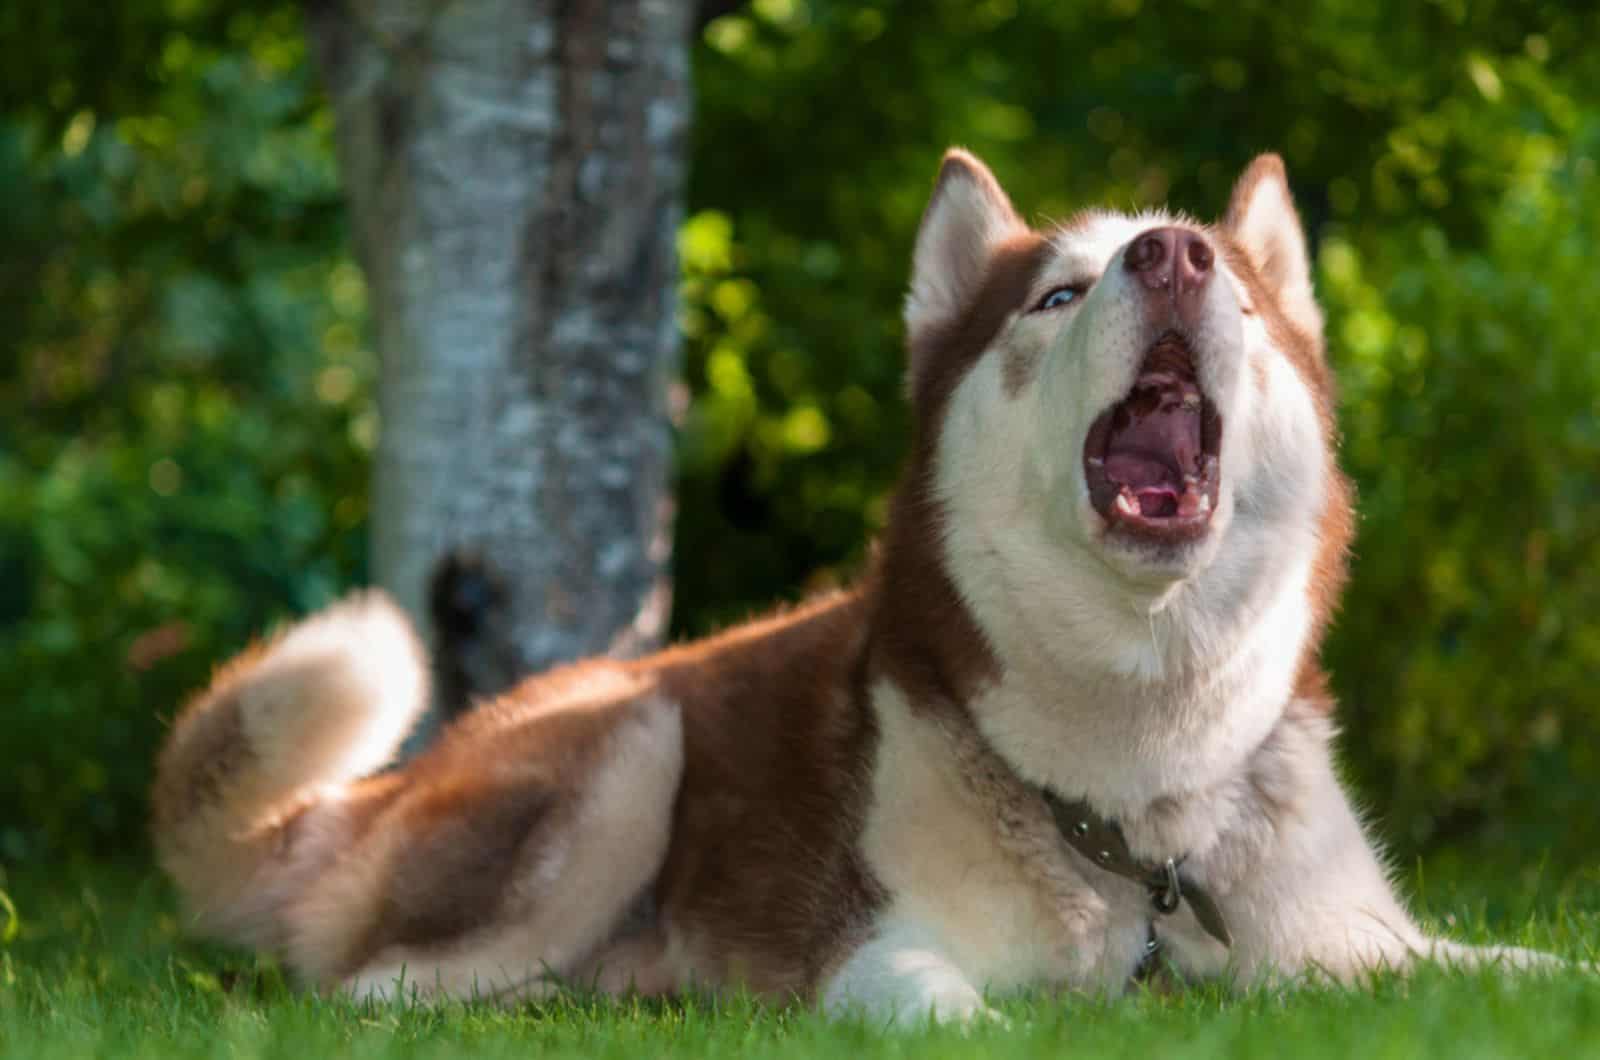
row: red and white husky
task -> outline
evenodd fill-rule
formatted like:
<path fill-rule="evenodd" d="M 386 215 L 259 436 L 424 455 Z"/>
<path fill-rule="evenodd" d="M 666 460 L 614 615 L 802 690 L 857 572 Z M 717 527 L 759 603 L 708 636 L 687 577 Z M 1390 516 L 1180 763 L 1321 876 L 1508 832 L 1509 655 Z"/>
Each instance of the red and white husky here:
<path fill-rule="evenodd" d="M 592 660 L 538 676 L 460 720 L 423 756 L 381 773 L 427 700 L 426 661 L 405 618 L 380 595 L 360 595 L 307 620 L 228 665 L 176 721 L 154 787 L 157 848 L 203 931 L 279 953 L 306 979 L 356 992 L 528 996 L 564 979 L 616 991 L 735 987 L 887 1015 L 963 1018 L 982 1010 L 984 995 L 1038 984 L 1116 992 L 1157 944 L 1179 972 L 1247 980 L 1315 971 L 1343 979 L 1420 959 L 1537 961 L 1525 951 L 1473 949 L 1427 938 L 1405 911 L 1338 781 L 1319 643 L 1344 579 L 1352 494 L 1334 459 L 1333 394 L 1303 236 L 1278 157 L 1261 156 L 1244 173 L 1218 226 L 1158 213 L 1086 212 L 1048 231 L 1029 228 L 981 161 L 955 150 L 946 157 L 918 236 L 905 314 L 916 437 L 877 562 L 856 589 L 634 662 Z"/>

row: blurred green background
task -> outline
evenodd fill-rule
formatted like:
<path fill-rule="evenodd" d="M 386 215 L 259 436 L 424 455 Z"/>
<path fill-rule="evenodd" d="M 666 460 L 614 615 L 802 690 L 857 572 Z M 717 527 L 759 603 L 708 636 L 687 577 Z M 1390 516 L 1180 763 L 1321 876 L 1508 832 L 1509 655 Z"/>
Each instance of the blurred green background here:
<path fill-rule="evenodd" d="M 1600 18 L 1592 4 L 1218 1 L 1034 3 L 1023 0 L 755 0 L 708 24 L 695 47 L 697 98 L 688 217 L 681 234 L 685 382 L 693 399 L 680 431 L 676 630 L 696 634 L 853 570 L 876 527 L 906 441 L 897 314 L 912 236 L 942 148 L 960 142 L 982 153 L 1031 216 L 1061 218 L 1082 204 L 1171 204 L 1209 218 L 1221 212 L 1232 178 L 1256 151 L 1281 150 L 1312 237 L 1343 398 L 1344 464 L 1359 481 L 1362 513 L 1353 584 L 1327 652 L 1341 696 L 1346 762 L 1379 830 L 1404 857 L 1451 848 L 1583 862 L 1600 839 L 1593 787 L 1600 771 L 1600 299 L 1594 290 L 1600 227 Z M 363 281 L 350 258 L 327 107 L 312 76 L 296 3 L 148 0 L 93 5 L 67 0 L 0 11 L 0 681 L 0 864 L 142 851 L 145 784 L 164 720 L 218 659 L 270 623 L 317 606 L 364 579 L 368 468 L 377 427 Z"/>

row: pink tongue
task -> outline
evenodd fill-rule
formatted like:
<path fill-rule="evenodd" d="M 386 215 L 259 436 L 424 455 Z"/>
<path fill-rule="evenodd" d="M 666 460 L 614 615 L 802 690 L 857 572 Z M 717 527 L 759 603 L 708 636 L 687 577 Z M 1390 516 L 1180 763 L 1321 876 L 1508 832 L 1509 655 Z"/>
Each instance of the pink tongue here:
<path fill-rule="evenodd" d="M 1123 451 L 1108 456 L 1105 463 L 1106 473 L 1113 481 L 1126 486 L 1133 495 L 1142 515 L 1148 518 L 1171 516 L 1178 511 L 1180 499 L 1178 486 L 1170 469 L 1164 461 L 1135 451 Z"/>
<path fill-rule="evenodd" d="M 1126 403 L 1118 411 L 1108 443 L 1105 458 L 1105 472 L 1112 481 L 1129 487 L 1135 494 L 1153 486 L 1175 495 L 1181 491 L 1183 473 L 1198 470 L 1201 440 L 1198 389 L 1188 380 L 1175 379 L 1163 373 L 1147 373 Z"/>
<path fill-rule="evenodd" d="M 1181 500 L 1172 489 L 1161 489 L 1140 491 L 1137 496 L 1141 516 L 1149 518 L 1166 518 L 1180 513 Z"/>
<path fill-rule="evenodd" d="M 1147 487 L 1175 486 L 1174 475 L 1167 462 L 1159 457 L 1137 449 L 1125 449 L 1108 453 L 1104 465 L 1106 476 L 1114 482 L 1126 485 L 1136 493 Z M 1113 447 L 1121 440 L 1113 440 Z"/>

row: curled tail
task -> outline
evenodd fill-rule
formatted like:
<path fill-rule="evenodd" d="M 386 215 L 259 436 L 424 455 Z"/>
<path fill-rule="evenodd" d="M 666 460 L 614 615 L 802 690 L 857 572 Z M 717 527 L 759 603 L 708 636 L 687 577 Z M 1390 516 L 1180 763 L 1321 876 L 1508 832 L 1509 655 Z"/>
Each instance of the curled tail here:
<path fill-rule="evenodd" d="M 424 650 L 404 613 L 381 592 L 356 593 L 228 662 L 178 716 L 160 756 L 152 798 L 155 847 L 162 866 L 173 877 L 203 932 L 243 944 L 280 950 L 287 941 L 284 911 L 338 852 L 351 827 L 353 784 L 387 764 L 429 701 Z"/>

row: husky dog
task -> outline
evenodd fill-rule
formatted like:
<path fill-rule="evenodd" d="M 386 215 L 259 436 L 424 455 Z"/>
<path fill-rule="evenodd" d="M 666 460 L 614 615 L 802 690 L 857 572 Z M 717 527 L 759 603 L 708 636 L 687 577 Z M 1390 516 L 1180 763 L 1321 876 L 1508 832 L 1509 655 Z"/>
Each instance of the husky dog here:
<path fill-rule="evenodd" d="M 984 1011 L 984 995 L 1037 985 L 1115 993 L 1139 972 L 1156 946 L 1177 973 L 1243 982 L 1314 972 L 1342 980 L 1419 961 L 1539 963 L 1537 953 L 1468 947 L 1425 937 L 1400 902 L 1336 775 L 1330 698 L 1317 650 L 1344 580 L 1352 493 L 1334 458 L 1334 398 L 1303 235 L 1279 157 L 1261 156 L 1243 173 L 1217 226 L 1160 213 L 1085 212 L 1050 230 L 1030 229 L 980 160 L 951 150 L 920 226 L 904 313 L 916 431 L 879 554 L 857 587 L 638 661 L 590 660 L 536 676 L 460 719 L 423 755 L 384 771 L 428 699 L 426 658 L 404 616 L 380 594 L 355 595 L 230 662 L 178 718 L 160 761 L 153 808 L 158 853 L 204 932 L 278 953 L 306 980 L 358 994 L 531 997 L 566 979 L 616 992 L 733 988 L 891 1017 L 963 1019 Z"/>

